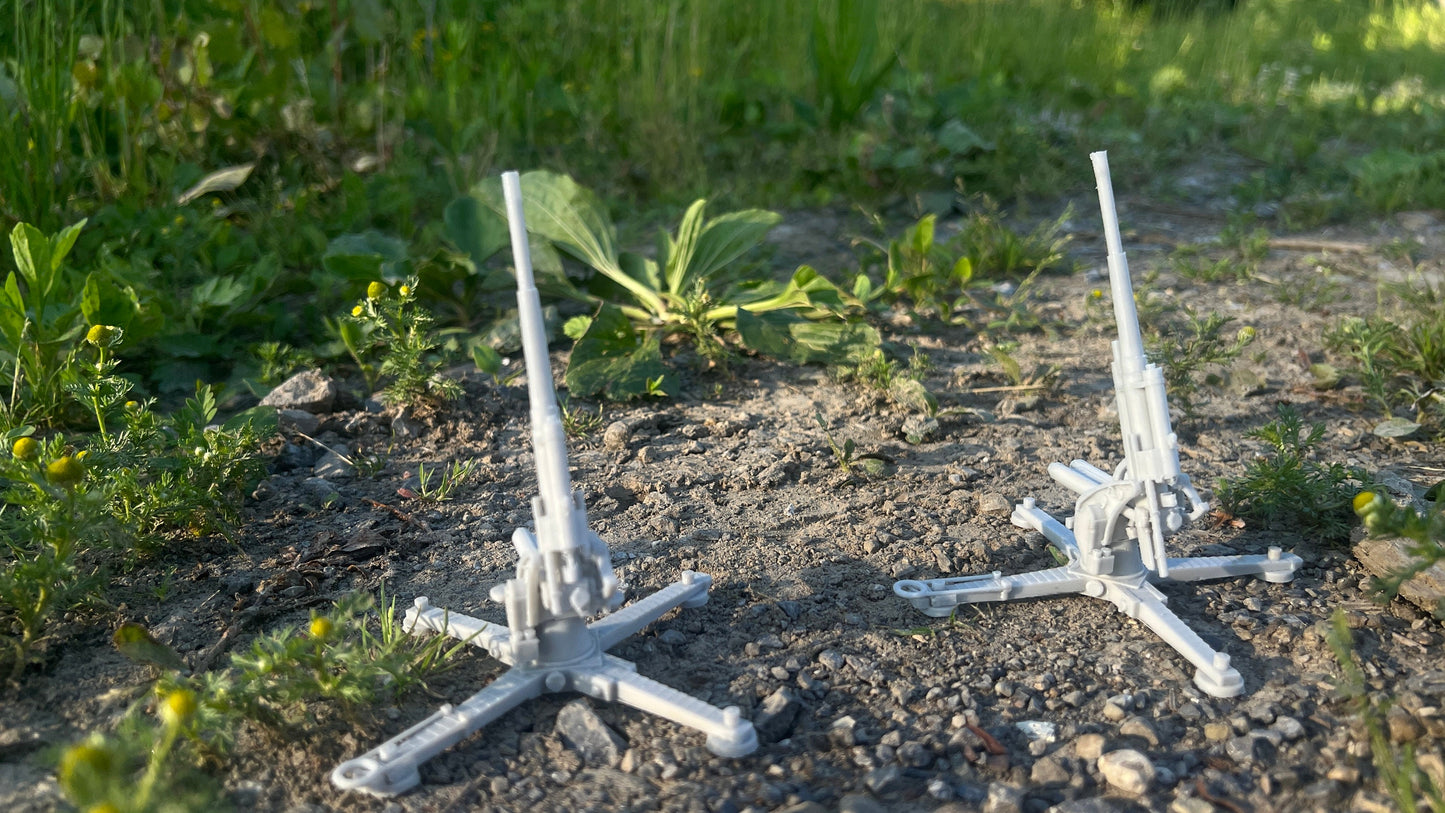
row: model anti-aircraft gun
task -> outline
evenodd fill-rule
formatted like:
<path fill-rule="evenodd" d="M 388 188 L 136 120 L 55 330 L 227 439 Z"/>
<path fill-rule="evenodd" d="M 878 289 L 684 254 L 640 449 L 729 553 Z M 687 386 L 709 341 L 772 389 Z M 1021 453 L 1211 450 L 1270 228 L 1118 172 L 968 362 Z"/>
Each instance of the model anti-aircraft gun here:
<path fill-rule="evenodd" d="M 533 277 L 519 176 L 513 171 L 502 176 L 517 275 L 519 312 L 530 399 L 530 415 L 539 491 L 532 503 L 537 535 L 519 528 L 512 538 L 519 557 L 515 577 L 491 590 L 491 598 L 505 606 L 507 626 L 433 608 L 424 596 L 406 613 L 405 624 L 412 631 L 422 628 L 472 643 L 512 667 L 492 684 L 457 706 L 449 705 L 370 752 L 339 765 L 330 776 L 336 786 L 382 796 L 397 794 L 419 784 L 418 766 L 521 703 L 547 692 L 576 691 L 607 701 L 619 701 L 706 733 L 706 747 L 719 756 L 740 757 L 757 749 L 754 725 L 742 719 L 738 707 L 719 709 L 636 673 L 636 665 L 604 652 L 678 606 L 697 607 L 707 603 L 711 577 L 685 570 L 679 581 L 646 598 L 589 624 L 587 619 L 605 609 L 615 609 L 624 599 L 605 544 L 588 526 L 582 493 L 571 488 L 565 434 L 553 387 L 538 294 Z"/>
<path fill-rule="evenodd" d="M 1272 547 L 1266 555 L 1168 558 L 1164 540 L 1207 512 L 1208 506 L 1180 468 L 1177 436 L 1172 430 L 1163 374 L 1144 354 L 1130 275 L 1122 246 L 1106 152 L 1091 153 L 1105 227 L 1112 300 L 1118 332 L 1113 348 L 1113 377 L 1125 456 L 1112 475 L 1083 460 L 1049 465 L 1050 477 L 1077 495 L 1074 513 L 1065 526 L 1037 507 L 1032 497 L 1017 505 L 1011 517 L 1014 525 L 1039 531 L 1065 554 L 1069 562 L 1061 567 L 1013 576 L 991 575 L 896 582 L 894 592 L 928 615 L 947 616 L 960 604 L 1077 593 L 1113 602 L 1117 608 L 1147 624 L 1196 667 L 1195 684 L 1213 696 L 1233 696 L 1243 692 L 1243 681 L 1226 654 L 1214 651 L 1165 606 L 1165 596 L 1150 583 L 1163 580 L 1192 581 L 1252 574 L 1275 583 L 1291 581 L 1301 559 Z"/>

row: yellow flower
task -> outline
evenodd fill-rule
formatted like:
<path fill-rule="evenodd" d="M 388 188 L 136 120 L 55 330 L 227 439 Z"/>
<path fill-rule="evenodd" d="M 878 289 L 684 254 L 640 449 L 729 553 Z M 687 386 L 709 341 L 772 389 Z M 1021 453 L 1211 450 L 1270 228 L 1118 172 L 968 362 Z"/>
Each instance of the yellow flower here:
<path fill-rule="evenodd" d="M 311 636 L 319 640 L 326 640 L 333 630 L 333 622 L 328 618 L 324 616 L 318 616 L 311 621 L 309 629 Z"/>
<path fill-rule="evenodd" d="M 92 325 L 86 335 L 86 341 L 98 347 L 107 348 L 114 346 L 119 341 L 121 332 L 119 328 L 107 325 Z"/>
<path fill-rule="evenodd" d="M 1237 340 L 1238 344 L 1247 344 L 1253 341 L 1256 335 L 1256 331 L 1254 327 L 1250 326 L 1245 326 L 1238 331 Z"/>
<path fill-rule="evenodd" d="M 196 696 L 192 691 L 185 689 L 179 689 L 168 693 L 161 704 L 160 715 L 167 725 L 178 726 L 184 723 L 195 713 L 197 706 Z"/>
<path fill-rule="evenodd" d="M 387 288 L 385 284 L 379 281 L 373 281 L 368 285 L 366 293 L 368 299 L 374 300 L 380 298 L 386 294 Z"/>
<path fill-rule="evenodd" d="M 67 784 L 75 781 L 77 773 L 104 774 L 110 772 L 113 762 L 110 752 L 94 742 L 85 742 L 67 749 L 62 756 L 58 773 L 62 783 Z"/>
<path fill-rule="evenodd" d="M 362 306 L 358 305 L 353 307 L 351 314 L 354 317 L 360 317 L 363 312 Z"/>
<path fill-rule="evenodd" d="M 92 806 L 86 809 L 86 813 L 120 813 L 119 809 L 113 804 L 109 802 L 104 802 Z"/>
<path fill-rule="evenodd" d="M 32 461 L 38 458 L 40 451 L 40 444 L 34 439 L 30 437 L 22 437 L 15 441 L 12 448 L 12 453 L 15 458 L 24 461 Z"/>
<path fill-rule="evenodd" d="M 71 455 L 65 455 L 49 463 L 46 469 L 47 479 L 54 484 L 69 487 L 76 485 L 84 476 L 85 472 L 81 462 Z"/>
<path fill-rule="evenodd" d="M 410 295 L 411 289 L 409 285 L 404 284 L 399 287 L 399 292 L 402 297 L 406 297 Z"/>
<path fill-rule="evenodd" d="M 1353 507 L 1356 513 L 1362 515 L 1367 512 L 1367 509 L 1373 510 L 1372 506 L 1374 505 L 1377 495 L 1369 491 L 1362 491 L 1353 498 Z"/>

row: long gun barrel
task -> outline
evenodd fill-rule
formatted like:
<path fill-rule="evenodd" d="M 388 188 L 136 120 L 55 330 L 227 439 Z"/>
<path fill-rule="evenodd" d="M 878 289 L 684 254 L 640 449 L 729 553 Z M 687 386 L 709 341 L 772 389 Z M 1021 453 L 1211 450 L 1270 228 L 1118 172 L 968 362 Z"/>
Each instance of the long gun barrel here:
<path fill-rule="evenodd" d="M 520 180 L 517 172 L 506 172 L 502 179 L 518 285 L 518 308 L 529 393 L 531 432 L 537 472 L 539 493 L 532 503 L 537 531 L 536 537 L 546 570 L 571 567 L 576 560 L 575 553 L 584 548 L 585 521 L 576 505 L 567 462 L 565 432 L 553 387 L 539 295 L 535 283 L 528 242 Z M 577 574 L 563 574 L 561 579 L 544 579 L 544 583 L 551 585 L 575 581 Z M 561 605 L 561 596 L 554 596 L 548 603 L 555 609 Z"/>
<path fill-rule="evenodd" d="M 1161 576 L 1167 576 L 1168 562 L 1163 539 L 1182 525 L 1182 516 L 1172 489 L 1178 485 L 1191 503 L 1191 516 L 1202 514 L 1205 507 L 1180 470 L 1177 436 L 1172 431 L 1163 372 L 1145 357 L 1128 262 L 1123 250 L 1106 151 L 1091 153 L 1105 229 L 1112 298 L 1118 337 L 1113 344 L 1113 373 L 1125 458 L 1115 479 L 1131 479 L 1143 485 L 1147 514 L 1132 517 L 1144 563 Z"/>

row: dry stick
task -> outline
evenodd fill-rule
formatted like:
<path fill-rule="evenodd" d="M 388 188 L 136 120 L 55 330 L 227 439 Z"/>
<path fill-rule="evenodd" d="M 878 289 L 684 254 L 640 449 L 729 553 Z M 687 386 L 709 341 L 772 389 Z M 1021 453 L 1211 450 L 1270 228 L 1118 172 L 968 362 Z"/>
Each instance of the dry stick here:
<path fill-rule="evenodd" d="M 1291 251 L 1332 251 L 1348 253 L 1369 253 L 1373 248 L 1369 245 L 1364 243 L 1326 240 L 1315 240 L 1303 238 L 1271 238 L 1266 242 L 1270 248 Z"/>
<path fill-rule="evenodd" d="M 1053 385 L 1047 384 L 1020 384 L 1022 385 L 1002 386 L 969 389 L 961 391 L 965 395 L 1009 392 L 1015 392 L 1050 388 Z"/>
<path fill-rule="evenodd" d="M 1202 799 L 1212 804 L 1223 807 L 1236 813 L 1246 813 L 1242 807 L 1228 799 L 1214 795 L 1208 789 L 1203 777 L 1198 777 L 1196 783 L 1196 794 Z"/>

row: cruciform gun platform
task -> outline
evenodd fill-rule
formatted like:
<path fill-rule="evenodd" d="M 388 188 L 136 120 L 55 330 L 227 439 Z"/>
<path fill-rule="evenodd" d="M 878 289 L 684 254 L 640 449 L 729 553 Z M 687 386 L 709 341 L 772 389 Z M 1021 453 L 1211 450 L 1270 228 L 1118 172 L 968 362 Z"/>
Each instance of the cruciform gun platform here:
<path fill-rule="evenodd" d="M 1008 577 L 998 572 L 981 576 L 899 581 L 894 586 L 895 593 L 929 616 L 946 617 L 960 604 L 1078 594 L 1107 600 L 1129 616 L 1142 621 L 1196 667 L 1195 684 L 1212 696 L 1229 697 L 1243 693 L 1243 679 L 1226 654 L 1213 649 L 1166 606 L 1166 598 L 1153 584 L 1162 581 L 1192 581 L 1251 575 L 1276 583 L 1289 582 L 1303 560 L 1276 547 L 1261 555 L 1168 558 L 1164 539 L 1207 512 L 1208 506 L 1180 468 L 1178 442 L 1171 426 L 1163 372 L 1145 357 L 1127 261 L 1122 246 L 1106 152 L 1091 153 L 1105 227 L 1112 300 L 1119 338 L 1113 343 L 1113 378 L 1125 456 L 1113 475 L 1083 460 L 1051 464 L 1047 470 L 1053 479 L 1077 495 L 1074 514 L 1062 525 L 1028 498 L 1014 508 L 1011 519 L 1016 526 L 1039 531 L 1067 556 L 1067 565 Z"/>
<path fill-rule="evenodd" d="M 420 783 L 419 765 L 524 702 L 545 693 L 580 692 L 605 701 L 623 703 L 706 733 L 707 749 L 723 757 L 741 757 L 755 750 L 758 742 L 752 723 L 742 719 L 738 707 L 718 708 L 637 673 L 633 663 L 605 653 L 610 648 L 678 606 L 697 607 L 707 603 L 711 576 L 685 571 L 677 582 L 618 611 L 623 595 L 606 544 L 588 527 L 582 493 L 571 487 L 564 430 L 551 377 L 541 307 L 532 271 L 519 175 L 512 171 L 502 176 L 518 283 L 519 314 L 529 390 L 531 427 L 540 491 L 533 501 L 536 535 L 521 527 L 512 538 L 519 557 L 515 577 L 492 589 L 490 596 L 506 608 L 507 626 L 435 608 L 422 596 L 404 616 L 407 630 L 425 629 L 472 643 L 511 667 L 483 690 L 457 705 L 445 705 L 433 715 L 363 755 L 344 762 L 330 773 L 335 786 L 382 796 L 396 795 Z M 587 620 L 605 610 L 617 610 L 591 623 Z"/>

